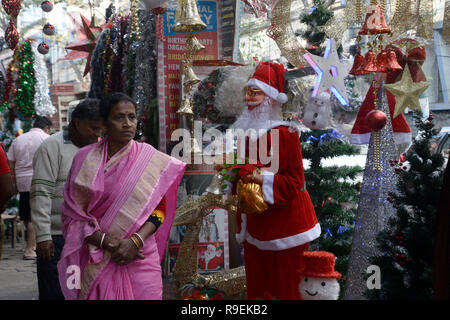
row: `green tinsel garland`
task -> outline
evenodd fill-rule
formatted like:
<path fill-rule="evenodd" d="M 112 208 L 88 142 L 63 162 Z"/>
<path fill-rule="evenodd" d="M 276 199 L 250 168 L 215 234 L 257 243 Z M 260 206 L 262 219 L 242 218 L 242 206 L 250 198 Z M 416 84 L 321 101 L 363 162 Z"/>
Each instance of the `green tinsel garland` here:
<path fill-rule="evenodd" d="M 17 88 L 17 93 L 14 105 L 18 116 L 20 120 L 29 120 L 36 115 L 33 103 L 35 92 L 35 88 L 34 61 L 34 56 L 30 41 L 25 41 L 23 45 L 19 49 L 19 64 Z"/>

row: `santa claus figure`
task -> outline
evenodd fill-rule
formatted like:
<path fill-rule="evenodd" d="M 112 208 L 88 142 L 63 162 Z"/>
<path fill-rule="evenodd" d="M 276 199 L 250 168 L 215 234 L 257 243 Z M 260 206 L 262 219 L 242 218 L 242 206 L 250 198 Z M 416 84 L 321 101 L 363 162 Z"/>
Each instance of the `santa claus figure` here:
<path fill-rule="evenodd" d="M 321 230 L 315 214 L 314 208 L 306 188 L 301 147 L 298 132 L 292 129 L 288 122 L 282 121 L 281 114 L 281 106 L 288 101 L 284 89 L 284 65 L 272 62 L 261 62 L 247 84 L 245 99 L 246 108 L 233 125 L 234 129 L 252 130 L 257 133 L 237 139 L 241 143 L 245 143 L 247 157 L 252 161 L 251 147 L 256 145 L 258 162 L 266 163 L 264 167 L 240 178 L 243 183 L 258 183 L 261 187 L 264 200 L 269 208 L 261 213 L 249 213 L 238 211 L 237 218 L 238 232 L 236 236 L 238 242 L 243 243 L 248 298 L 253 299 L 264 296 L 267 291 L 278 299 L 301 299 L 296 283 L 296 271 L 300 266 L 300 257 L 308 248 L 309 242 L 319 237 Z M 261 159 L 261 154 L 271 160 L 268 164 Z"/>
<path fill-rule="evenodd" d="M 339 296 L 340 287 L 337 279 L 341 278 L 341 274 L 334 270 L 335 262 L 335 257 L 332 253 L 323 251 L 312 251 L 308 252 L 305 252 L 301 258 L 303 259 L 303 267 L 298 271 L 300 279 L 298 288 L 303 300 L 337 300 Z"/>

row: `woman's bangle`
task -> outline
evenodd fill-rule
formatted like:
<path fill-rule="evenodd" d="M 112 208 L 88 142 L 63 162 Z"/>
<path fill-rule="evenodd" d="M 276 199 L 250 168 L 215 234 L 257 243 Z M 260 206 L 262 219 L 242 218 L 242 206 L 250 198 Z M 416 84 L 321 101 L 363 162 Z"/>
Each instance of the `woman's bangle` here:
<path fill-rule="evenodd" d="M 144 242 L 142 238 L 138 233 L 134 233 L 133 235 L 138 236 L 136 237 L 140 240 L 141 246 L 142 248 L 144 246 Z"/>
<path fill-rule="evenodd" d="M 103 233 L 100 243 L 99 248 L 102 248 L 103 244 L 106 234 L 107 233 Z"/>
<path fill-rule="evenodd" d="M 135 235 L 132 235 L 130 238 L 137 248 L 140 249 L 141 246 L 140 245 L 139 240 L 136 239 Z"/>

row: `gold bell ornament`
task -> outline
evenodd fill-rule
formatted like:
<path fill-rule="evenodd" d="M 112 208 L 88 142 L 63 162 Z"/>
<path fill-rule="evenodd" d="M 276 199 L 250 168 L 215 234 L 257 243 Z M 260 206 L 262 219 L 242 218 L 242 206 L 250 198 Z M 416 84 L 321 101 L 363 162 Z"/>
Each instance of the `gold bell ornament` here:
<path fill-rule="evenodd" d="M 201 81 L 196 75 L 193 70 L 190 66 L 185 66 L 184 69 L 184 74 L 183 85 L 188 87 L 192 87 L 193 86 Z"/>
<path fill-rule="evenodd" d="M 187 47 L 187 51 L 192 55 L 206 48 L 202 45 L 196 37 L 191 34 L 189 34 L 186 41 Z"/>
<path fill-rule="evenodd" d="M 210 184 L 206 189 L 205 191 L 209 193 L 216 194 L 216 195 L 223 194 L 222 190 L 222 185 L 224 184 L 224 180 L 223 176 L 218 173 L 216 173 L 213 177 L 213 178 Z"/>
<path fill-rule="evenodd" d="M 196 0 L 178 0 L 178 4 L 175 13 L 175 25 L 172 27 L 172 31 L 177 32 L 184 33 L 188 33 L 195 32 L 203 30 L 207 27 L 200 17 L 198 12 Z"/>
<path fill-rule="evenodd" d="M 193 105 L 191 100 L 189 97 L 185 97 L 182 101 L 180 108 L 178 109 L 176 113 L 178 114 L 185 115 L 194 115 L 193 110 Z"/>

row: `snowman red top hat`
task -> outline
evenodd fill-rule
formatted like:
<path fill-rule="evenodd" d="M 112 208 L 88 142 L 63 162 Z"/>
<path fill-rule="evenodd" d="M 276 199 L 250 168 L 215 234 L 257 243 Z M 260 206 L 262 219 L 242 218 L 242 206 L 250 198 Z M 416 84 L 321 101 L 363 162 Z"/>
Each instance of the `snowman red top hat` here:
<path fill-rule="evenodd" d="M 288 98 L 284 91 L 284 74 L 285 70 L 283 65 L 278 63 L 272 62 L 261 62 L 257 67 L 253 75 L 249 80 L 246 86 L 253 86 L 258 88 L 263 91 L 266 95 L 279 102 L 283 104 L 287 102 Z"/>
<path fill-rule="evenodd" d="M 341 274 L 334 270 L 335 264 L 335 257 L 332 253 L 324 251 L 305 251 L 302 256 L 303 261 L 301 269 L 296 271 L 303 277 L 331 278 L 341 278 Z"/>

